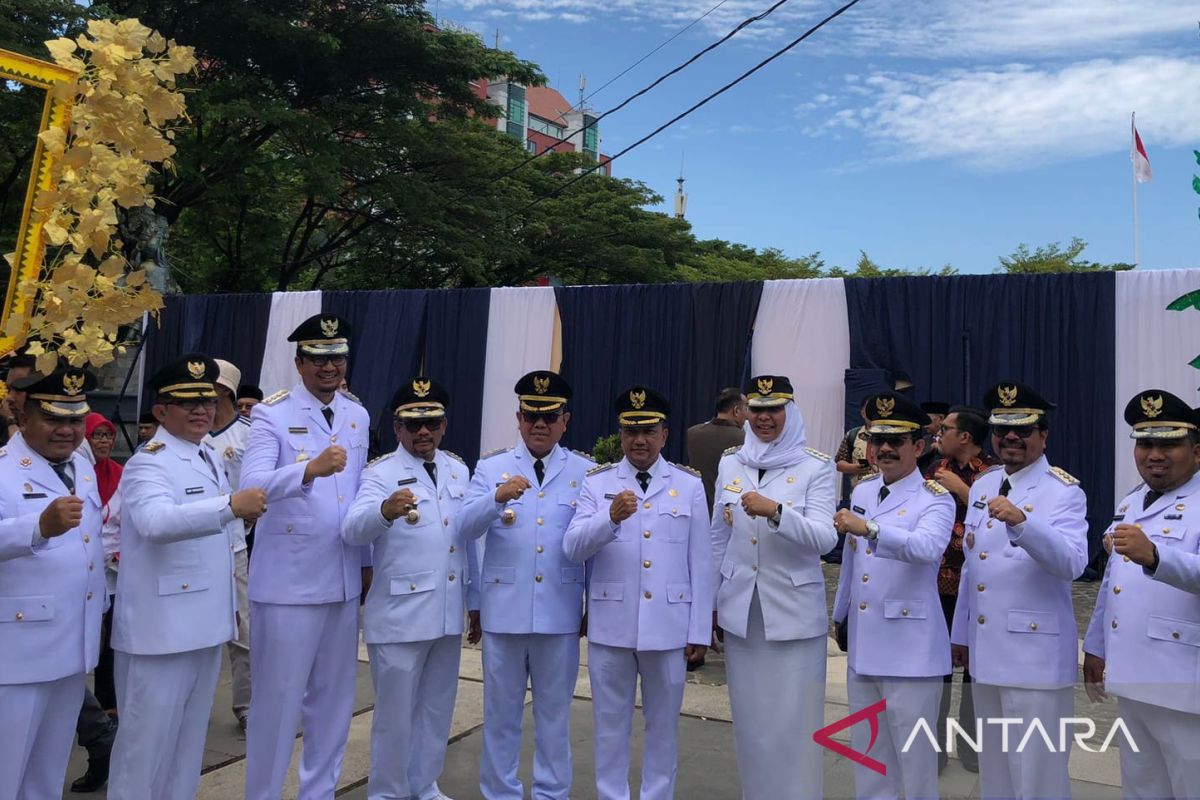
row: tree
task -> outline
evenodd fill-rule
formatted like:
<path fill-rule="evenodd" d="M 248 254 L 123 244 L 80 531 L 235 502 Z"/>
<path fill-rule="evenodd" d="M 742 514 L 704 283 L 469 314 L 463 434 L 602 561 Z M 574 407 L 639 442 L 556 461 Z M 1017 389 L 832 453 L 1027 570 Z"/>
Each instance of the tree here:
<path fill-rule="evenodd" d="M 1075 272 L 1118 271 L 1132 269 L 1134 265 L 1125 263 L 1102 264 L 1081 259 L 1081 255 L 1087 246 L 1086 242 L 1078 237 L 1073 237 L 1069 245 L 1064 248 L 1056 241 L 1030 251 L 1028 245 L 1021 243 L 1012 254 L 999 258 L 1002 271 L 1011 274 L 1025 274 Z"/>

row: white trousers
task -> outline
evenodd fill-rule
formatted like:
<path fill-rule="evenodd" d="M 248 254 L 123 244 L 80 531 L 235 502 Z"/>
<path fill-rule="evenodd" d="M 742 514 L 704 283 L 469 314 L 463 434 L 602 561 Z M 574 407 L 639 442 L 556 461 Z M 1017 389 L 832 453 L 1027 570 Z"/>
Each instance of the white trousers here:
<path fill-rule="evenodd" d="M 73 740 L 75 726 L 83 700 L 86 676 L 81 673 L 60 679 L 30 684 L 14 684 L 0 685 L 0 800 L 38 800 L 61 797 Z M 10 653 L 5 658 L 18 657 Z"/>
<path fill-rule="evenodd" d="M 943 677 L 896 677 L 859 675 L 851 668 L 847 668 L 849 710 L 853 713 L 885 699 L 887 706 L 879 717 L 878 736 L 874 746 L 870 746 L 870 727 L 865 719 L 852 728 L 852 748 L 884 764 L 886 776 L 858 763 L 854 767 L 856 796 L 861 800 L 880 800 L 904 796 L 908 800 L 922 800 L 939 797 L 937 752 L 925 735 L 914 736 L 907 753 L 901 752 L 919 721 L 924 719 L 930 730 L 935 731 L 943 681 Z"/>
<path fill-rule="evenodd" d="M 368 799 L 373 800 L 429 800 L 438 796 L 437 781 L 443 769 L 456 697 L 462 636 L 454 635 L 422 642 L 367 645 L 376 698 L 371 734 L 371 762 L 368 783 Z"/>
<path fill-rule="evenodd" d="M 610 647 L 590 642 L 588 651 L 590 680 L 593 697 L 596 784 L 598 800 L 629 800 L 630 737 L 637 684 L 640 675 L 645 726 L 643 765 L 639 798 L 643 800 L 670 800 L 674 795 L 677 767 L 677 727 L 685 685 L 686 665 L 682 648 L 663 651 L 644 651 Z"/>
<path fill-rule="evenodd" d="M 1073 688 L 1035 689 L 995 686 L 976 682 L 972 687 L 976 717 L 983 721 L 981 749 L 979 756 L 981 798 L 1070 798 L 1069 746 L 1058 752 L 1060 720 L 1072 716 L 1074 705 Z M 1002 724 L 988 724 L 987 720 L 1001 718 L 1022 720 L 1008 726 L 1008 745 L 1005 749 Z M 1038 728 L 1032 727 L 1036 718 L 1055 747 L 1049 749 Z M 1023 739 L 1026 745 L 1017 753 Z"/>
<path fill-rule="evenodd" d="M 1120 761 L 1124 797 L 1160 800 L 1167 798 L 1200 798 L 1200 716 L 1118 697 L 1118 711 L 1140 753 L 1134 753 L 1119 733 L 1115 741 L 1120 744 Z"/>
<path fill-rule="evenodd" d="M 519 760 L 526 686 L 532 684 L 535 747 L 532 800 L 567 800 L 570 791 L 572 776 L 570 741 L 570 708 L 578 673 L 579 655 L 579 638 L 577 634 L 496 634 L 485 632 L 483 637 L 484 699 L 484 720 L 482 754 L 480 769 L 480 790 L 485 800 L 522 800 L 525 790 L 518 776 Z"/>
<path fill-rule="evenodd" d="M 192 800 L 196 794 L 203 762 L 204 748 L 213 699 L 220 670 L 222 646 L 217 645 L 197 650 L 167 655 L 134 655 L 116 650 L 114 668 L 120 724 L 112 751 L 108 795 L 109 800 Z"/>
<path fill-rule="evenodd" d="M 302 724 L 304 735 L 299 770 L 299 800 L 327 800 L 333 796 L 340 775 L 353 708 L 357 659 L 357 621 L 358 599 L 335 603 L 306 605 L 251 603 L 252 648 L 251 653 L 252 692 L 247 731 L 246 800 L 279 800 L 295 744 L 295 733 Z"/>
<path fill-rule="evenodd" d="M 251 695 L 250 660 L 250 613 L 248 597 L 248 557 L 246 549 L 234 554 L 234 571 L 238 620 L 238 639 L 228 643 L 227 647 L 231 670 L 232 692 L 232 711 L 239 720 L 248 713 Z"/>
<path fill-rule="evenodd" d="M 812 733 L 823 726 L 826 668 L 826 639 L 824 635 L 801 640 L 766 641 L 760 601 L 756 590 L 751 603 L 746 638 L 725 633 L 725 658 L 738 766 L 744 800 L 765 800 L 819 798 L 823 796 L 823 749 L 812 740 Z"/>

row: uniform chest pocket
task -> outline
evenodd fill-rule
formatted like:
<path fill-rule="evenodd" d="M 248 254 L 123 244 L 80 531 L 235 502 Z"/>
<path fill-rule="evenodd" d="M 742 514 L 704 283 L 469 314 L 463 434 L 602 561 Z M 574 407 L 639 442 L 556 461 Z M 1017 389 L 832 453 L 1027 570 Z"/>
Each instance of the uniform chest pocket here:
<path fill-rule="evenodd" d="M 1181 521 L 1166 520 L 1153 523 L 1153 527 L 1147 524 L 1145 531 L 1153 541 L 1176 544 L 1185 539 L 1188 530 L 1186 525 Z"/>
<path fill-rule="evenodd" d="M 433 571 L 407 574 L 390 577 L 390 596 L 401 596 L 425 593 L 433 590 L 435 584 Z"/>
<path fill-rule="evenodd" d="M 1163 641 L 1174 642 L 1195 647 L 1200 647 L 1200 624 L 1156 615 L 1150 615 L 1147 621 L 1147 634 L 1149 638 Z"/>
<path fill-rule="evenodd" d="M 918 600 L 910 601 L 895 599 L 884 599 L 884 618 L 889 619 L 928 619 L 927 602 Z"/>
<path fill-rule="evenodd" d="M 54 596 L 28 596 L 26 597 L 0 597 L 0 623 L 11 622 L 15 623 L 41 621 L 54 619 Z"/>
<path fill-rule="evenodd" d="M 664 503 L 659 506 L 657 517 L 657 529 L 661 532 L 663 540 L 669 542 L 686 542 L 690 533 L 691 519 L 690 508 L 680 503 Z"/>
<path fill-rule="evenodd" d="M 319 454 L 323 448 L 317 446 L 315 438 L 307 432 L 301 433 L 289 432 L 286 438 L 286 443 L 296 461 L 302 461 L 310 459 Z"/>
<path fill-rule="evenodd" d="M 1041 634 L 1057 635 L 1060 630 L 1058 615 L 1053 612 L 1027 611 L 1014 610 L 1008 613 L 1008 631 L 1014 633 Z"/>

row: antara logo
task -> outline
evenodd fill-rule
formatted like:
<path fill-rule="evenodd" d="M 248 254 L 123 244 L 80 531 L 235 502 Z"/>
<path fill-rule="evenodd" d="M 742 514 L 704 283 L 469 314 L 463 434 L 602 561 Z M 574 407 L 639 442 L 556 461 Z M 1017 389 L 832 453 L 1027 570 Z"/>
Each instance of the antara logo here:
<path fill-rule="evenodd" d="M 879 715 L 886 710 L 886 700 L 881 700 L 846 717 L 814 732 L 812 741 L 826 748 L 882 775 L 887 775 L 887 766 L 867 755 L 875 743 L 879 732 Z M 861 753 L 832 739 L 832 735 L 855 725 L 865 719 L 870 723 L 870 739 L 865 752 Z"/>

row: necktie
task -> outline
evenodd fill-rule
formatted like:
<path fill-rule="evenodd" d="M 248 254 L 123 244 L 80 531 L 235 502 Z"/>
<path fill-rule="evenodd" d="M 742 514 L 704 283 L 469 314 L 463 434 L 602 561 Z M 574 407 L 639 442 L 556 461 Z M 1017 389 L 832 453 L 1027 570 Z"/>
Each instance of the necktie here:
<path fill-rule="evenodd" d="M 643 492 L 647 491 L 651 476 L 650 473 L 644 471 L 640 471 L 635 475 L 640 485 Z"/>
<path fill-rule="evenodd" d="M 51 463 L 52 468 L 60 478 L 70 493 L 74 494 L 75 490 L 75 484 L 69 469 L 69 462 L 64 462 L 60 463 Z"/>
<path fill-rule="evenodd" d="M 539 486 L 541 486 L 543 482 L 545 473 L 545 465 L 541 458 L 535 460 L 534 465 L 534 469 L 537 480 Z"/>
<path fill-rule="evenodd" d="M 1011 485 L 1008 478 L 1004 478 L 1000 487 L 999 492 L 999 496 L 1006 497 L 1009 493 L 1011 489 Z"/>
<path fill-rule="evenodd" d="M 765 468 L 758 468 L 758 481 L 761 483 L 765 474 L 766 470 Z"/>
<path fill-rule="evenodd" d="M 437 484 L 437 468 L 435 463 L 431 461 L 427 461 L 422 465 L 428 474 L 435 487 Z"/>
<path fill-rule="evenodd" d="M 332 431 L 334 414 L 332 407 L 326 407 L 321 409 L 323 415 L 327 423 L 328 426 Z"/>
<path fill-rule="evenodd" d="M 199 452 L 201 458 L 208 467 L 215 482 L 219 483 L 218 476 L 214 465 L 205 451 L 202 448 Z"/>
<path fill-rule="evenodd" d="M 890 493 L 890 489 L 886 486 L 882 486 L 879 491 L 879 502 L 882 503 L 887 497 Z"/>
<path fill-rule="evenodd" d="M 1155 501 L 1161 497 L 1163 493 L 1155 490 L 1148 490 L 1144 496 L 1143 503 L 1143 510 L 1148 509 Z"/>

